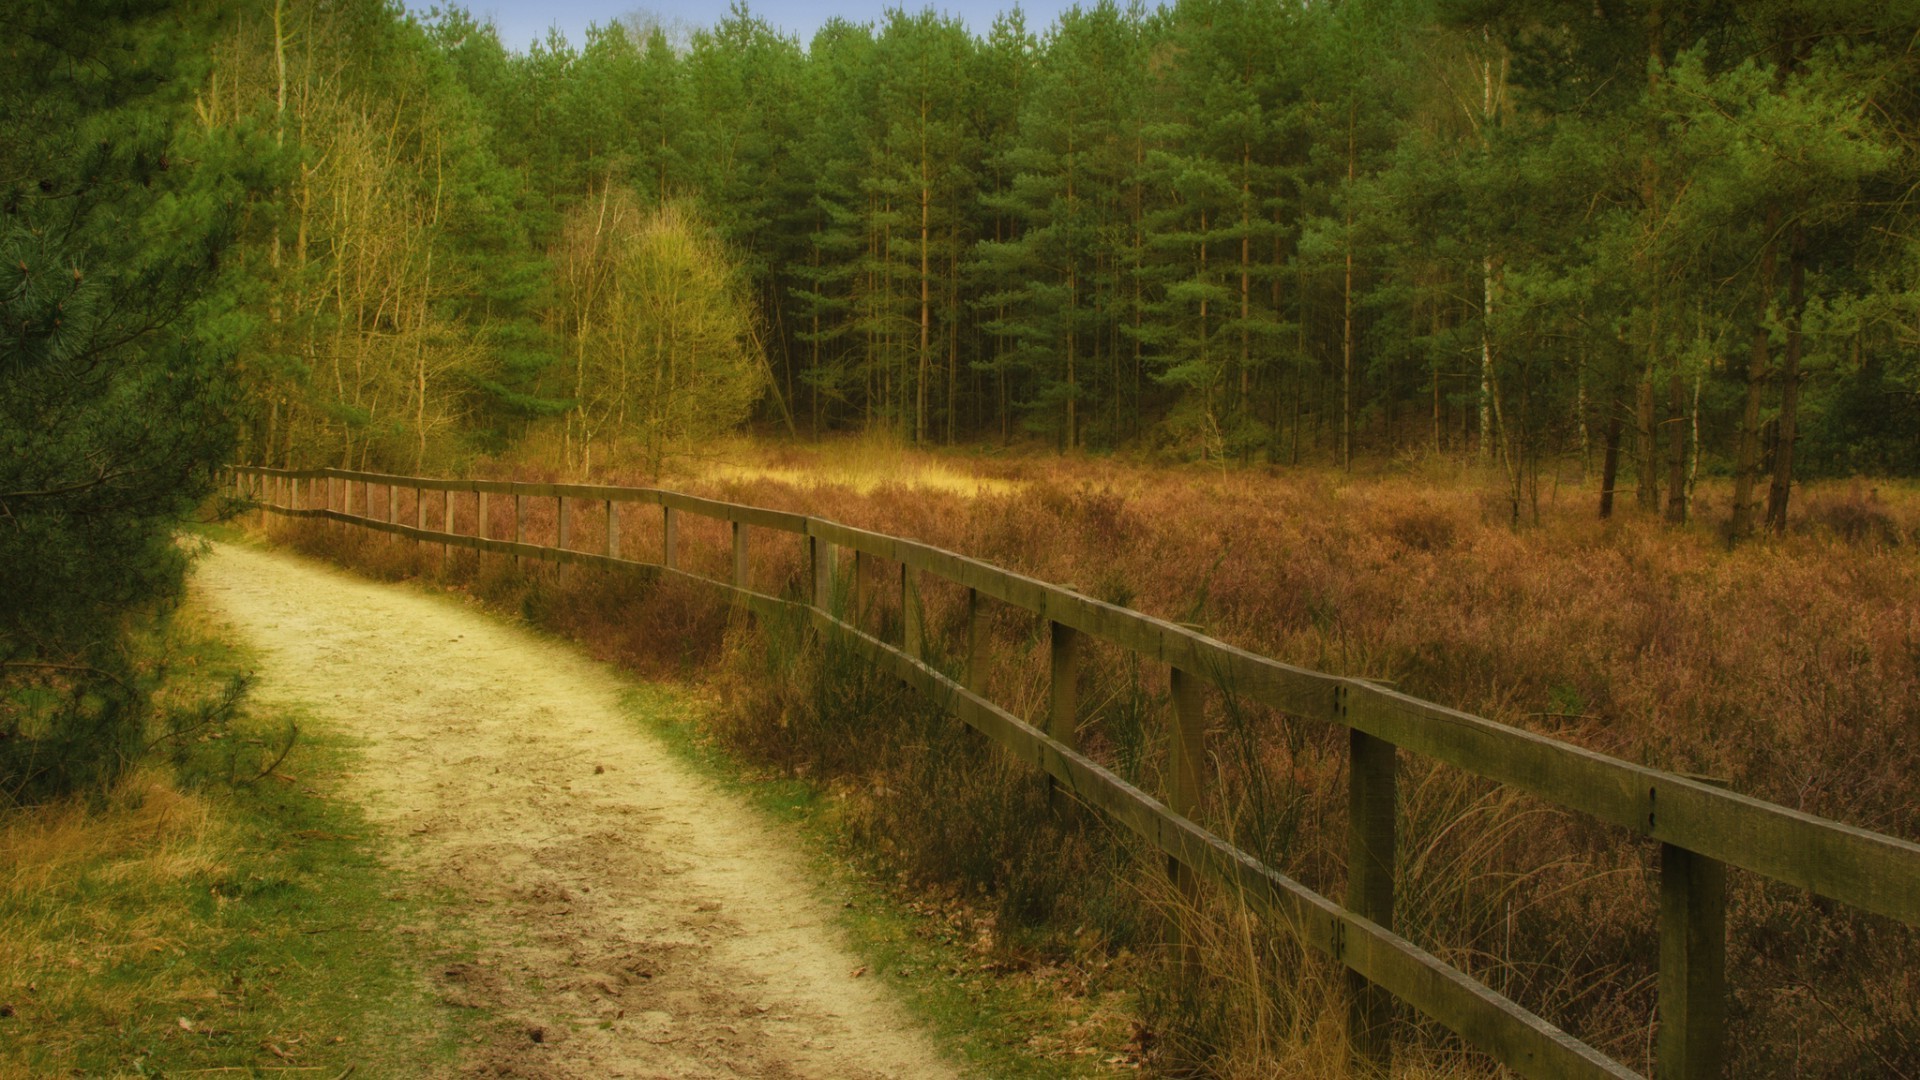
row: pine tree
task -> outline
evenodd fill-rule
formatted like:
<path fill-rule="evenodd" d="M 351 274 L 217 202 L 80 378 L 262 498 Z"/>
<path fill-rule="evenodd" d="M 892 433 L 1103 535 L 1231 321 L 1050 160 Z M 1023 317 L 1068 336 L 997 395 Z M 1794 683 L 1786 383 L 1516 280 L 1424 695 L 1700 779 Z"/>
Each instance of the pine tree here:
<path fill-rule="evenodd" d="M 116 775 L 140 746 L 147 688 L 128 658 L 125 639 L 136 614 L 179 594 L 186 559 L 172 531 L 209 493 L 236 440 L 234 362 L 253 320 L 239 311 L 240 285 L 227 259 L 242 226 L 243 205 L 278 162 L 272 143 L 188 122 L 213 29 L 164 3 L 27 3 L 0 23 L 0 107 L 9 118 L 0 141 L 0 358 L 0 561 L 0 803 L 33 798 Z"/>

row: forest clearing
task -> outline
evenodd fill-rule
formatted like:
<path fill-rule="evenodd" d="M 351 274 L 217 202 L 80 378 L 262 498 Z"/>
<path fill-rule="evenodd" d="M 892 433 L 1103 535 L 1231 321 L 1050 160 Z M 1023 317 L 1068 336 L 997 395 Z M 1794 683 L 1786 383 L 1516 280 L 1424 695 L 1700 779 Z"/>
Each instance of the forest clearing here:
<path fill-rule="evenodd" d="M 526 43 L 493 13 L 369 0 L 21 0 L 0 27 L 0 1074 L 387 1074 L 980 1075 L 1920 1077 L 1920 493 L 1920 7 L 1872 2 L 1101 0 L 1044 12 L 896 7 L 813 17 L 738 4 L 693 22 L 613 4 Z"/>

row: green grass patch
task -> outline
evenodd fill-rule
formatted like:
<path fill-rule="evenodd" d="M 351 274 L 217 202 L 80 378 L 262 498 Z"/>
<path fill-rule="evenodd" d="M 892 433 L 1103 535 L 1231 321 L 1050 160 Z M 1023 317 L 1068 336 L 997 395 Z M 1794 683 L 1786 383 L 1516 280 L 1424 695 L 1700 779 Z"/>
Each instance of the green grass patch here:
<path fill-rule="evenodd" d="M 115 1076 L 258 1076 L 421 1075 L 446 1070 L 467 1020 L 438 1001 L 424 965 L 459 959 L 460 929 L 439 924 L 425 898 L 414 897 L 406 876 L 382 863 L 383 842 L 356 807 L 332 794 L 357 757 L 352 747 L 292 714 L 253 708 L 155 750 L 172 761 L 141 766 L 108 794 L 9 812 L 0 819 L 0 1077 L 72 1074 Z M 160 704 L 214 693 L 249 660 L 189 606 L 153 649 L 171 673 Z M 264 771 L 284 747 L 290 723 L 300 736 L 272 771 Z"/>
<path fill-rule="evenodd" d="M 1124 979 L 1091 979 L 1084 970 L 1031 963 L 998 949 L 983 948 L 959 900 L 932 896 L 878 872 L 841 826 L 836 796 L 810 781 L 757 770 L 735 757 L 702 729 L 700 699 L 689 689 L 634 688 L 626 693 L 623 704 L 639 725 L 718 788 L 743 799 L 784 830 L 800 835 L 825 896 L 841 904 L 839 924 L 871 975 L 885 982 L 956 1060 L 976 1074 L 1003 1079 L 1106 1076 L 1134 1067 L 1127 1041 L 1135 1003 Z"/>

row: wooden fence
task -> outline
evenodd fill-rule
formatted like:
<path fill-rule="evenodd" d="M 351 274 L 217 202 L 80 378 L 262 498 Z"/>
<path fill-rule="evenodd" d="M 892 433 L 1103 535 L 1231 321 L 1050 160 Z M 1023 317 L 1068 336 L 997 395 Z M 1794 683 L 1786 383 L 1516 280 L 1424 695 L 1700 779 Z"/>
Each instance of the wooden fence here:
<path fill-rule="evenodd" d="M 1703 1080 L 1724 1073 L 1726 866 L 1738 867 L 1910 925 L 1920 925 L 1920 845 L 1821 818 L 1427 702 L 1365 680 L 1327 675 L 1247 652 L 1199 632 L 931 546 L 801 515 L 646 488 L 423 478 L 334 470 L 296 471 L 241 467 L 231 470 L 233 487 L 275 514 L 330 520 L 432 543 L 515 557 L 697 579 L 764 614 L 801 610 L 822 633 L 838 634 L 867 657 L 1169 856 L 1183 889 L 1204 878 L 1346 968 L 1352 989 L 1348 1028 L 1358 1072 L 1383 1073 L 1391 1061 L 1389 994 L 1447 1027 L 1501 1065 L 1532 1078 L 1634 1077 L 1636 1073 L 1393 932 L 1396 756 L 1402 751 L 1443 762 L 1660 842 L 1657 1076 L 1665 1080 Z M 1203 755 L 1202 691 L 1206 685 L 1348 730 L 1350 754 L 1348 887 L 1342 902 L 1322 896 L 1185 817 L 1199 796 Z M 1085 634 L 1171 669 L 1170 780 L 1159 799 L 1078 752 L 1074 726 L 1076 657 Z M 1051 624 L 1052 690 L 1043 727 L 1026 722 L 982 695 L 983 597 L 1024 609 Z M 907 625 L 899 648 L 835 617 L 830 602 L 839 551 L 897 563 Z M 967 589 L 966 665 L 959 681 L 928 664 L 915 618 L 916 575 L 927 575 Z M 748 535 L 755 528 L 791 534 L 803 544 L 809 596 L 795 601 L 751 588 Z M 679 522 L 688 513 L 728 524 L 733 542 L 730 582 L 688 574 L 678 558 Z M 616 503 L 660 505 L 661 563 L 623 559 Z M 556 499 L 559 546 L 524 543 L 520 533 L 527 499 Z M 573 516 L 588 506 L 605 513 L 604 551 L 568 548 Z M 489 498 L 511 499 L 513 538 L 487 536 Z M 453 531 L 455 499 L 474 498 L 478 536 Z M 415 492 L 413 523 L 398 521 L 401 488 Z M 438 520 L 429 525 L 429 492 L 441 493 Z M 385 507 L 375 507 L 374 488 L 385 489 Z"/>

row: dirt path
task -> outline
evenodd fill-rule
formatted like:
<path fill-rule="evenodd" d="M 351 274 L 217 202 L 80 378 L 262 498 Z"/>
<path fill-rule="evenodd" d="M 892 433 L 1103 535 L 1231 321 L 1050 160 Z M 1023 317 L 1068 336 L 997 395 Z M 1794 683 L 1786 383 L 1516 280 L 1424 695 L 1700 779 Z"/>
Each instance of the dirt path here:
<path fill-rule="evenodd" d="M 829 903 L 816 894 L 792 842 L 676 763 L 622 711 L 622 680 L 573 650 L 416 590 L 376 584 L 284 554 L 221 544 L 197 565 L 195 588 L 260 653 L 259 698 L 292 704 L 368 745 L 358 795 L 426 887 L 444 887 L 467 897 L 484 944 L 479 962 L 440 972 L 448 998 L 508 1021 L 464 1063 L 468 1074 L 555 1077 L 943 1077 L 955 1074 L 838 940 Z"/>

